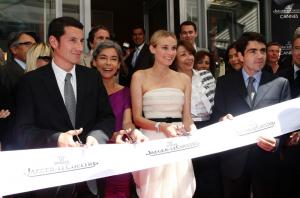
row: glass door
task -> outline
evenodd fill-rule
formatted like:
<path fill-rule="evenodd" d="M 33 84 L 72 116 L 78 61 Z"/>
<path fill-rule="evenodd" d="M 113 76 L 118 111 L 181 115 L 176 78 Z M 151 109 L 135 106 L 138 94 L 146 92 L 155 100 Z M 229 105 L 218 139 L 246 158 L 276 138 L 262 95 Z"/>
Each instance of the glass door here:
<path fill-rule="evenodd" d="M 56 15 L 55 9 L 56 1 L 54 0 L 24 0 L 22 1 L 18 0 L 1 0 L 0 3 L 0 48 L 7 52 L 7 47 L 6 45 L 8 36 L 11 32 L 26 31 L 33 31 L 40 35 L 41 40 L 46 40 L 47 28 L 49 23 Z"/>

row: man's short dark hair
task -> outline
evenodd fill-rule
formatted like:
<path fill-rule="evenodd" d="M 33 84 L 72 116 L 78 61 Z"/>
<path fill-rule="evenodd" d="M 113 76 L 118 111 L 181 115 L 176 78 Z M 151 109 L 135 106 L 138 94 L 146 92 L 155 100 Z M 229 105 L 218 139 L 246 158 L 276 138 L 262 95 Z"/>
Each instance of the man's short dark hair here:
<path fill-rule="evenodd" d="M 16 45 L 21 35 L 25 34 L 30 36 L 34 39 L 36 43 L 40 43 L 41 42 L 40 38 L 35 32 L 29 31 L 20 31 L 16 32 L 11 32 L 8 36 L 8 44 L 7 42 L 8 49 L 14 45 Z"/>
<path fill-rule="evenodd" d="M 79 21 L 74 18 L 65 16 L 66 17 L 61 17 L 53 19 L 50 23 L 49 25 L 48 34 L 48 40 L 50 36 L 54 36 L 57 40 L 59 40 L 61 36 L 65 33 L 64 31 L 65 27 L 74 27 L 82 30 L 83 29 L 83 25 Z"/>
<path fill-rule="evenodd" d="M 133 26 L 133 28 L 131 30 L 131 34 L 133 34 L 133 31 L 137 29 L 141 29 L 143 33 L 144 34 L 145 34 L 145 30 L 143 26 L 139 25 L 135 25 L 137 26 Z"/>
<path fill-rule="evenodd" d="M 189 26 L 189 25 L 193 26 L 193 27 L 196 33 L 197 31 L 197 27 L 195 23 L 191 21 L 185 21 L 181 23 L 180 26 L 180 33 L 182 30 L 182 26 Z"/>
<path fill-rule="evenodd" d="M 264 43 L 262 44 L 266 45 L 266 42 L 264 38 L 260 33 L 254 32 L 247 32 L 243 33 L 239 40 L 237 42 L 236 48 L 237 52 L 241 52 L 243 56 L 244 54 L 244 52 L 250 40 L 251 41 L 256 41 L 260 43 Z"/>
<path fill-rule="evenodd" d="M 108 32 L 111 37 L 111 33 L 110 30 L 106 27 L 102 25 L 99 25 L 94 27 L 90 30 L 87 40 L 87 45 L 89 49 L 90 50 L 91 50 L 91 46 L 90 43 L 93 43 L 95 36 L 96 32 L 98 32 L 100 30 L 104 30 Z"/>
<path fill-rule="evenodd" d="M 282 48 L 282 46 L 279 42 L 275 42 L 271 41 L 272 42 L 268 42 L 266 46 L 267 46 L 267 50 L 270 46 L 279 46 L 277 47 Z"/>
<path fill-rule="evenodd" d="M 19 39 L 21 35 L 25 34 L 30 36 L 34 39 L 36 43 L 40 43 L 41 41 L 39 35 L 34 32 L 30 31 L 20 31 L 16 32 L 12 32 L 8 35 L 8 39 L 7 46 L 10 52 L 11 53 L 12 53 L 11 48 L 12 47 L 18 45 Z"/>

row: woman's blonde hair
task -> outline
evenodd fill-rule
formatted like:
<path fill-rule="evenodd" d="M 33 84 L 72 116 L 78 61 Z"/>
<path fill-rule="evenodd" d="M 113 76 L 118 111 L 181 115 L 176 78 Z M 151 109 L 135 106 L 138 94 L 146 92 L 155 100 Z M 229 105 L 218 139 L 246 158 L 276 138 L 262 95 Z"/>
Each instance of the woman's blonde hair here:
<path fill-rule="evenodd" d="M 34 45 L 28 50 L 26 58 L 26 66 L 27 64 L 26 72 L 28 72 L 36 69 L 37 68 L 36 64 L 37 60 L 40 56 L 48 56 L 52 57 L 52 50 L 50 46 L 44 43 L 39 43 Z"/>
<path fill-rule="evenodd" d="M 172 32 L 171 32 L 164 30 L 157 30 L 156 33 L 155 31 L 151 37 L 150 41 L 150 45 L 153 45 L 151 46 L 156 47 L 157 43 L 158 45 L 159 40 L 163 39 L 164 38 L 171 37 L 175 39 L 176 40 L 177 40 L 176 35 Z"/>

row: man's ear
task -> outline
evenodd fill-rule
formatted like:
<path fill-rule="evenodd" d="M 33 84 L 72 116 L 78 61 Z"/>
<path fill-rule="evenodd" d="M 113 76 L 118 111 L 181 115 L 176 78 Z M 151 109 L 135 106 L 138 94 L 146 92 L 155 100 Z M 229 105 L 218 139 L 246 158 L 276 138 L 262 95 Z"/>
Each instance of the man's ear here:
<path fill-rule="evenodd" d="M 11 46 L 10 49 L 11 52 L 14 56 L 17 52 L 17 50 L 16 46 Z"/>
<path fill-rule="evenodd" d="M 49 43 L 52 48 L 55 49 L 58 47 L 58 43 L 57 39 L 53 36 L 51 35 L 49 38 Z"/>

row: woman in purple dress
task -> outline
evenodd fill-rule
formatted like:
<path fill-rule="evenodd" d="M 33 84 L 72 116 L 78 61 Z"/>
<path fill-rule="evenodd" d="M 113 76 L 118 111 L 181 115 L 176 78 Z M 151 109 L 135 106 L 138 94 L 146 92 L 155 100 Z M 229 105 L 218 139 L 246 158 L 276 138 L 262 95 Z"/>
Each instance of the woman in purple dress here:
<path fill-rule="evenodd" d="M 109 100 L 116 119 L 115 126 L 115 131 L 119 131 L 122 132 L 122 129 L 126 129 L 125 131 L 130 133 L 130 137 L 135 140 L 140 138 L 142 136 L 138 130 L 133 130 L 135 127 L 132 121 L 131 105 L 130 92 L 129 88 L 123 86 L 117 83 L 117 76 L 118 72 L 123 65 L 123 60 L 121 47 L 117 43 L 107 40 L 100 43 L 95 50 L 93 54 L 93 60 L 95 64 L 97 69 L 100 73 L 102 77 L 103 82 L 109 96 Z M 108 177 L 105 179 L 104 196 L 106 198 L 127 198 L 131 197 L 131 193 L 130 189 L 132 189 L 133 182 L 131 173 Z"/>

